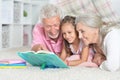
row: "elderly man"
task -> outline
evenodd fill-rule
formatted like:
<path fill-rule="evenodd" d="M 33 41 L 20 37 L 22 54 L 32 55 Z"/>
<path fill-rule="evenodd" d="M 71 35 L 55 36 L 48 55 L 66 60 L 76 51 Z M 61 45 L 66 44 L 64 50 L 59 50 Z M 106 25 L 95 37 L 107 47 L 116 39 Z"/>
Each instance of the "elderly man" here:
<path fill-rule="evenodd" d="M 61 50 L 63 41 L 62 36 L 60 30 L 60 22 L 62 18 L 63 17 L 62 12 L 57 6 L 50 4 L 48 4 L 42 7 L 44 8 L 41 9 L 40 20 L 41 20 L 40 23 L 36 24 L 33 30 L 33 34 L 32 49 L 33 51 L 46 50 L 53 52 L 59 55 L 60 52 L 61 54 Z"/>

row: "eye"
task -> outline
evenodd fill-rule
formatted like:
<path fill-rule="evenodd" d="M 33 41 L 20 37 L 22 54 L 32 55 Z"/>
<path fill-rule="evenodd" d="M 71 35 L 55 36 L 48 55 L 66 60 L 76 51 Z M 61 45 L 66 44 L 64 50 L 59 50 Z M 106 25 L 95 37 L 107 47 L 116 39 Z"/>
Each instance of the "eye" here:
<path fill-rule="evenodd" d="M 50 28 L 52 27 L 49 25 L 45 25 L 45 27 L 49 29 Z"/>
<path fill-rule="evenodd" d="M 54 24 L 55 27 L 59 27 L 60 24 Z"/>
<path fill-rule="evenodd" d="M 70 34 L 71 34 L 71 32 L 67 32 Z"/>
<path fill-rule="evenodd" d="M 86 31 L 80 30 L 81 33 L 84 33 Z"/>
<path fill-rule="evenodd" d="M 65 33 L 61 33 L 64 35 L 65 35 Z"/>

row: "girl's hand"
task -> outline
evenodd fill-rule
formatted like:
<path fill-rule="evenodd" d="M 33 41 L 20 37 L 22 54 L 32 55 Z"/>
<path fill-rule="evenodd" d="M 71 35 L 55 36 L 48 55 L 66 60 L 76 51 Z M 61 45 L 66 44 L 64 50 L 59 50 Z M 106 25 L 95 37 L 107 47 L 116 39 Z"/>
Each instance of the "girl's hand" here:
<path fill-rule="evenodd" d="M 98 53 L 95 53 L 93 60 L 93 62 L 97 64 L 99 67 L 103 61 L 106 60 L 105 56 L 102 55 Z"/>
<path fill-rule="evenodd" d="M 69 67 L 69 61 L 68 60 L 64 60 L 64 63 L 68 65 Z"/>

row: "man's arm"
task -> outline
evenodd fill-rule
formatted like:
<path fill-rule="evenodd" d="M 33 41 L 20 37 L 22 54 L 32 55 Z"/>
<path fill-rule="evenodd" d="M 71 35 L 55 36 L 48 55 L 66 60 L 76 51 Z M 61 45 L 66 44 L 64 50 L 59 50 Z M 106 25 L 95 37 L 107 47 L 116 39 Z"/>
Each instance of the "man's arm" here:
<path fill-rule="evenodd" d="M 36 52 L 40 50 L 48 50 L 45 46 L 43 40 L 43 30 L 41 25 L 40 24 L 36 24 L 33 30 L 32 37 L 33 35 L 33 38 L 31 50 L 36 51 Z"/>

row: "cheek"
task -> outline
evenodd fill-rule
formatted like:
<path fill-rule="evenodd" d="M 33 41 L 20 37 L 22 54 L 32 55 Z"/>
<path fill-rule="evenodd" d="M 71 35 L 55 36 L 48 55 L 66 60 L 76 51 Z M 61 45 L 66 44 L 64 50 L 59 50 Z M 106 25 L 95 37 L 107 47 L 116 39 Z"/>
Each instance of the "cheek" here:
<path fill-rule="evenodd" d="M 60 27 L 55 27 L 56 30 L 60 30 Z"/>
<path fill-rule="evenodd" d="M 77 34 L 76 33 L 72 33 L 70 36 L 74 37 L 72 38 L 75 39 L 77 38 Z"/>
<path fill-rule="evenodd" d="M 45 32 L 49 32 L 51 30 L 49 28 L 45 27 L 44 28 Z"/>
<path fill-rule="evenodd" d="M 86 33 L 83 33 L 81 37 L 82 37 L 86 39 L 91 42 L 91 41 L 93 37 L 93 35 L 92 34 L 88 32 L 89 33 L 84 32 Z"/>
<path fill-rule="evenodd" d="M 95 38 L 94 34 L 90 33 L 92 34 L 88 33 L 90 34 L 87 34 L 87 37 L 90 42 L 93 42 L 94 37 Z"/>
<path fill-rule="evenodd" d="M 62 34 L 64 39 L 65 39 L 65 34 Z"/>

